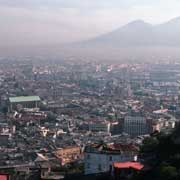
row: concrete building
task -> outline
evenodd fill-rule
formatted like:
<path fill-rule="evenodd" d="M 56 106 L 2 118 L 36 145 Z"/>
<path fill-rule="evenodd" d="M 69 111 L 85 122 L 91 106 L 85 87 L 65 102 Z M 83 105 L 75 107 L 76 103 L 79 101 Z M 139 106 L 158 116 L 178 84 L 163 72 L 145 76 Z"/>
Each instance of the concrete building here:
<path fill-rule="evenodd" d="M 130 179 L 142 171 L 143 171 L 144 167 L 144 165 L 138 162 L 127 162 L 123 163 L 114 163 L 113 166 L 113 179 L 117 180 L 126 179 Z"/>
<path fill-rule="evenodd" d="M 11 111 L 24 108 L 38 108 L 39 104 L 41 100 L 39 96 L 20 96 L 18 97 L 10 97 L 9 100 L 10 105 L 9 110 Z"/>
<path fill-rule="evenodd" d="M 113 164 L 116 162 L 122 162 L 133 161 L 137 159 L 138 150 L 140 150 L 135 145 L 129 144 L 94 144 L 87 146 L 85 149 L 85 174 L 94 174 L 99 173 L 108 172 L 112 171 Z"/>
<path fill-rule="evenodd" d="M 94 122 L 90 122 L 89 125 L 89 131 L 100 132 L 105 132 L 110 133 L 110 123 L 105 121 L 100 122 L 96 121 L 92 121 Z"/>
<path fill-rule="evenodd" d="M 135 116 L 137 115 L 133 116 L 129 115 L 124 118 L 123 128 L 123 132 L 129 134 L 129 135 L 134 137 L 135 136 L 143 135 L 151 133 L 150 131 L 151 127 L 150 129 L 151 124 L 151 120 L 146 119 L 144 116 Z"/>
<path fill-rule="evenodd" d="M 55 154 L 58 159 L 60 159 L 61 163 L 61 165 L 64 165 L 72 163 L 76 161 L 77 161 L 78 157 L 79 159 L 81 155 L 81 151 L 80 147 L 76 146 L 72 146 L 74 147 L 69 147 L 58 149 L 56 150 Z"/>

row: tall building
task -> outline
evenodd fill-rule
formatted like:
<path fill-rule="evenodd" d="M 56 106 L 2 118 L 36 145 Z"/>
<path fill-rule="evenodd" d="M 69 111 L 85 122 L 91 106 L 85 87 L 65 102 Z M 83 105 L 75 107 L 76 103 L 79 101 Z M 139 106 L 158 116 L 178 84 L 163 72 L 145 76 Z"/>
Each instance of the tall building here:
<path fill-rule="evenodd" d="M 144 115 L 127 115 L 126 117 L 125 115 L 123 126 L 123 132 L 129 134 L 129 135 L 134 137 L 136 136 L 143 135 L 151 133 L 151 127 L 150 129 L 152 122 L 151 124 L 151 120 L 147 119 L 146 118 Z"/>

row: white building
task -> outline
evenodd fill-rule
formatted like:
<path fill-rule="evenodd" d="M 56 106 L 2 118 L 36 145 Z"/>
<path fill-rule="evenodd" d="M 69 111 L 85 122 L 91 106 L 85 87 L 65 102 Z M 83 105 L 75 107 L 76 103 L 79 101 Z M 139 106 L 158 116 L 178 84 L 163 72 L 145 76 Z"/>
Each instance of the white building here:
<path fill-rule="evenodd" d="M 104 122 L 98 122 L 94 121 L 96 122 L 90 122 L 89 125 L 89 131 L 101 132 L 105 132 L 110 133 L 110 122 L 102 121 Z"/>
<path fill-rule="evenodd" d="M 131 144 L 132 145 L 124 145 L 116 144 L 118 145 L 112 144 L 109 145 L 105 144 L 92 144 L 94 145 L 87 146 L 85 149 L 85 174 L 93 174 L 105 172 L 111 172 L 113 165 L 113 163 L 118 162 L 122 162 L 133 161 L 137 159 L 138 149 L 137 147 Z"/>

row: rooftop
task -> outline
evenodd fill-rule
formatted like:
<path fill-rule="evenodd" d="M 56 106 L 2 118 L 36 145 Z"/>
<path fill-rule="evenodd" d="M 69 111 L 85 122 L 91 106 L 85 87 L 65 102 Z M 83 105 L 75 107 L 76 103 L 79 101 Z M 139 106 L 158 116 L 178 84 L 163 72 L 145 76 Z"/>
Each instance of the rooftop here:
<path fill-rule="evenodd" d="M 138 170 L 142 170 L 144 167 L 145 166 L 138 162 L 125 162 L 123 163 L 114 163 L 114 168 L 121 169 L 127 169 L 132 168 Z"/>
<path fill-rule="evenodd" d="M 92 144 L 88 146 L 86 146 L 85 151 L 91 153 L 108 153 L 112 154 L 116 153 L 120 154 L 124 152 L 129 152 L 134 153 L 132 152 L 137 153 L 139 150 L 140 149 L 136 146 L 132 144 Z"/>
<path fill-rule="evenodd" d="M 0 174 L 0 180 L 8 180 L 8 178 L 9 180 L 8 175 L 6 175 Z"/>
<path fill-rule="evenodd" d="M 25 102 L 40 101 L 40 97 L 38 96 L 21 96 L 17 97 L 10 97 L 9 100 L 11 103 Z"/>

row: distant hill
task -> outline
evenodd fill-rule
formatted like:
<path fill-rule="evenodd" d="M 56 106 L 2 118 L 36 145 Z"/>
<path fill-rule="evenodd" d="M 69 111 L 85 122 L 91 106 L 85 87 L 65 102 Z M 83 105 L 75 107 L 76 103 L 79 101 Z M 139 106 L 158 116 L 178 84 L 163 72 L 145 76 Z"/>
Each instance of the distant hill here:
<path fill-rule="evenodd" d="M 176 46 L 176 47 L 180 46 L 180 17 L 173 19 L 163 24 L 155 25 L 154 26 L 141 20 L 134 21 L 116 30 L 111 32 L 89 40 L 82 42 L 81 45 L 91 46 L 102 45 L 108 45 L 116 47 L 132 47 L 137 46 L 135 47 L 148 46 L 171 46 L 169 47 Z"/>

